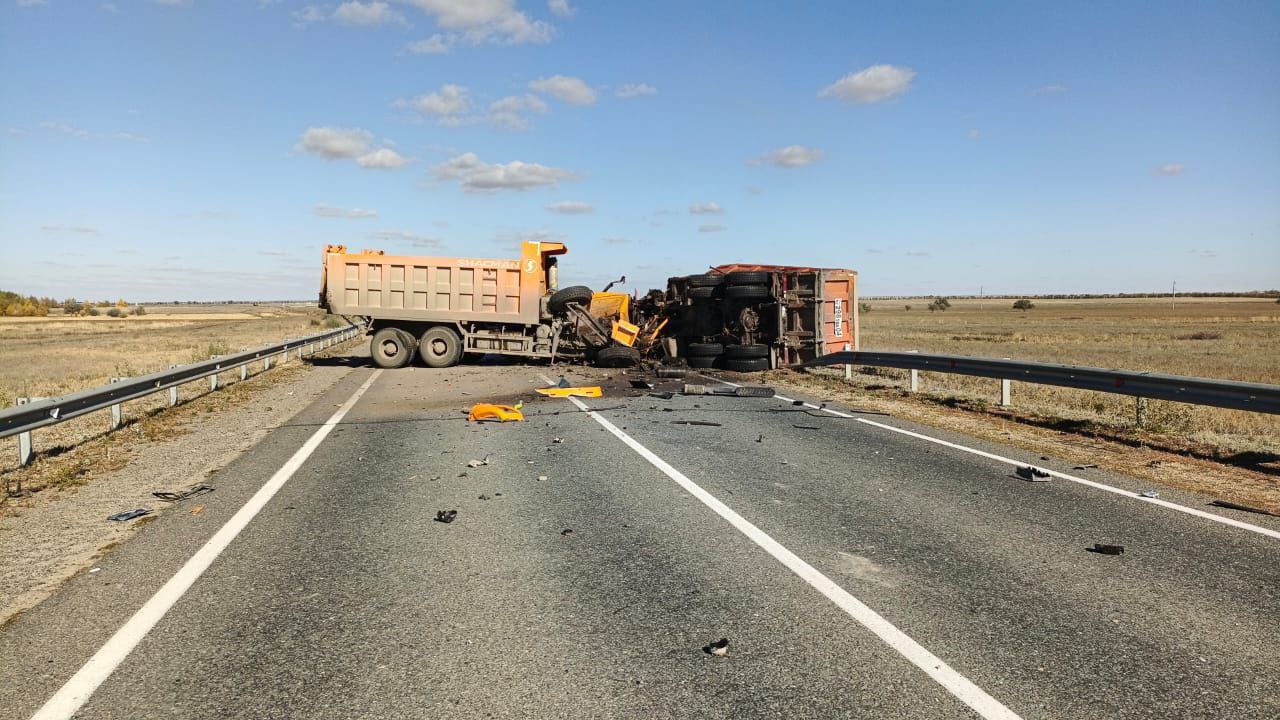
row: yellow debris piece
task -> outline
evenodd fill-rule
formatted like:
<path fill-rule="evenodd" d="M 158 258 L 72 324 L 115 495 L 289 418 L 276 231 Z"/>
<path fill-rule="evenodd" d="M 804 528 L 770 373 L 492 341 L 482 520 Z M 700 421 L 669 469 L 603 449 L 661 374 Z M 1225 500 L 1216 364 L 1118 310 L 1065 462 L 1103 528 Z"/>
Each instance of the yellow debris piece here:
<path fill-rule="evenodd" d="M 552 397 L 567 397 L 572 396 L 592 398 L 597 398 L 602 397 L 602 389 L 598 386 L 586 386 L 582 387 L 577 387 L 561 388 L 557 387 L 545 388 L 539 388 L 535 390 L 540 394 Z"/>
<path fill-rule="evenodd" d="M 469 421 L 490 420 L 496 420 L 500 422 L 515 421 L 523 421 L 524 417 L 522 412 L 517 408 L 507 405 L 485 404 L 475 404 L 470 410 L 468 417 Z"/>

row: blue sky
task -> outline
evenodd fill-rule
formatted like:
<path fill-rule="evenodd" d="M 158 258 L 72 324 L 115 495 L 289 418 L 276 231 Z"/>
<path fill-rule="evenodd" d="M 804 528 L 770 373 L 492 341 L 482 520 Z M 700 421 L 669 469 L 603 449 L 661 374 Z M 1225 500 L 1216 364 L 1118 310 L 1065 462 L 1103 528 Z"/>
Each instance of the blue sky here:
<path fill-rule="evenodd" d="M 566 241 L 563 279 L 599 286 L 623 273 L 642 292 L 674 276 L 733 261 L 850 267 L 859 271 L 863 294 L 1092 292 L 1261 289 L 1280 286 L 1280 2 L 885 3 L 637 2 L 458 0 L 311 3 L 267 0 L 0 0 L 0 288 L 42 295 L 139 299 L 311 298 L 317 291 L 321 247 L 330 242 L 402 253 L 505 257 L 519 237 Z"/>

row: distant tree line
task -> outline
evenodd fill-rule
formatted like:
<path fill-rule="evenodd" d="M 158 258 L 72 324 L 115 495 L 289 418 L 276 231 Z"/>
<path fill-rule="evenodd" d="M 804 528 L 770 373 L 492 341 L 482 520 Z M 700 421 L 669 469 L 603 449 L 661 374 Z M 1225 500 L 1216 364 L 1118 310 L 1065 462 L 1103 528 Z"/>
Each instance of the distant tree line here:
<path fill-rule="evenodd" d="M 141 305 L 133 306 L 122 298 L 115 301 L 80 301 L 73 297 L 61 301 L 46 297 L 25 296 L 7 291 L 0 291 L 0 316 L 17 317 L 41 317 L 48 316 L 51 309 L 62 309 L 64 316 L 95 316 L 103 313 L 101 309 L 106 308 L 106 314 L 113 317 L 123 317 L 129 315 L 143 315 L 146 311 Z"/>

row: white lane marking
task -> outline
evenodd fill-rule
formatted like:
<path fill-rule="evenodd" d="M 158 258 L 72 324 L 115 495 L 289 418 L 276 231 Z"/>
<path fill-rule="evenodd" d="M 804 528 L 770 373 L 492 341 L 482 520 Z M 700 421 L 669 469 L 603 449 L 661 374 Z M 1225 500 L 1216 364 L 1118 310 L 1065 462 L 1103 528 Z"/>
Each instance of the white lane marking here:
<path fill-rule="evenodd" d="M 1144 497 L 1138 493 L 1043 467 L 1035 466 L 1052 476 L 1162 507 L 1274 538 L 1280 539 L 1280 531 L 1252 524 L 1158 498 Z M 1032 464 L 885 424 L 805 402 L 802 406 L 876 427 L 1015 466 L 1024 466 Z M 704 375 L 710 379 L 734 387 L 742 387 L 737 384 Z M 780 400 L 795 403 L 793 399 L 778 395 L 774 396 Z"/>
<path fill-rule="evenodd" d="M 988 719 L 1020 720 L 1019 716 L 830 579 L 709 493 L 577 398 L 569 397 L 570 401 L 612 434 L 814 588 L 982 717 Z M 541 377 L 549 384 L 554 383 L 549 378 Z"/>
<path fill-rule="evenodd" d="M 301 466 L 381 374 L 379 368 L 355 392 L 251 498 L 175 574 L 32 716 L 31 720 L 70 719 L 213 562 L 263 508 Z"/>

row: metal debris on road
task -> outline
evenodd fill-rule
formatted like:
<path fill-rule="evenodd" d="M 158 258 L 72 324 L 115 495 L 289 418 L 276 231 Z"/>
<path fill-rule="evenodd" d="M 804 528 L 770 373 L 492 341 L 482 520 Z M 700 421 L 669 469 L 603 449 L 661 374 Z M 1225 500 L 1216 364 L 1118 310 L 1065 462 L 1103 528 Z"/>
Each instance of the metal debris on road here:
<path fill-rule="evenodd" d="M 670 400 L 674 397 L 674 393 L 669 391 L 663 391 L 665 392 L 653 393 L 649 393 L 648 396 L 665 400 Z"/>
<path fill-rule="evenodd" d="M 629 383 L 632 388 L 643 389 L 647 389 L 651 390 L 655 388 L 655 385 L 651 382 L 641 379 L 630 379 Z"/>
<path fill-rule="evenodd" d="M 804 406 L 805 402 L 802 400 L 795 400 L 791 402 L 793 406 Z"/>
<path fill-rule="evenodd" d="M 720 657 L 724 657 L 728 655 L 729 639 L 721 637 L 719 640 L 711 642 L 702 648 L 703 652 L 709 655 Z"/>
<path fill-rule="evenodd" d="M 559 533 L 563 536 L 567 536 L 574 533 L 574 530 L 571 528 L 567 528 L 563 530 Z"/>
<path fill-rule="evenodd" d="M 1095 543 L 1093 547 L 1086 549 L 1090 552 L 1107 555 L 1122 555 L 1125 551 L 1125 547 L 1121 545 Z"/>
<path fill-rule="evenodd" d="M 1276 517 L 1280 517 L 1280 513 L 1276 513 L 1265 509 L 1236 503 L 1230 501 L 1214 499 L 1209 505 L 1230 509 Z"/>
<path fill-rule="evenodd" d="M 436 513 L 435 521 L 448 524 L 454 521 L 458 513 L 456 510 L 441 510 Z"/>
<path fill-rule="evenodd" d="M 550 479 L 545 475 L 541 475 L 537 477 L 537 481 L 544 481 Z"/>
<path fill-rule="evenodd" d="M 820 428 L 816 426 L 803 425 L 793 424 L 793 428 L 807 430 L 819 430 Z"/>
<path fill-rule="evenodd" d="M 479 500 L 486 501 L 492 499 L 489 495 L 483 494 L 481 494 L 478 498 Z"/>
<path fill-rule="evenodd" d="M 108 517 L 108 520 L 119 522 L 126 521 L 147 515 L 151 513 L 150 509 L 142 508 L 132 510 L 119 512 Z"/>
<path fill-rule="evenodd" d="M 602 389 L 598 386 L 584 386 L 580 387 L 562 387 L 538 388 L 534 391 L 545 396 L 562 398 L 569 397 L 576 397 L 597 398 L 602 397 Z"/>
<path fill-rule="evenodd" d="M 1050 477 L 1050 473 L 1033 466 L 1023 466 L 1018 468 L 1014 471 L 1018 477 L 1034 482 L 1048 482 L 1048 478 Z"/>
<path fill-rule="evenodd" d="M 721 388 L 695 384 L 685 384 L 682 389 L 682 395 L 706 395 L 734 397 L 772 398 L 776 393 L 774 389 L 766 386 L 732 387 Z"/>
<path fill-rule="evenodd" d="M 564 439 L 559 437 L 555 437 L 551 440 L 553 444 L 560 444 L 564 443 Z"/>
<path fill-rule="evenodd" d="M 501 423 L 511 421 L 524 421 L 524 415 L 518 407 L 484 403 L 473 405 L 468 414 L 468 421 L 496 420 Z"/>
<path fill-rule="evenodd" d="M 472 468 L 477 468 L 482 466 L 486 466 L 490 464 L 489 457 L 485 456 L 482 460 L 472 460 L 467 463 L 467 467 Z"/>
<path fill-rule="evenodd" d="M 762 443 L 764 438 L 764 434 L 760 434 L 757 439 L 756 442 L 758 443 Z"/>
<path fill-rule="evenodd" d="M 658 378 L 685 378 L 689 374 L 688 371 L 680 368 L 658 368 L 655 372 Z"/>
<path fill-rule="evenodd" d="M 1077 465 L 1072 468 L 1075 470 L 1081 470 L 1095 468 L 1099 467 L 1095 464 L 1080 464 L 1082 465 Z"/>
<path fill-rule="evenodd" d="M 184 490 L 178 491 L 157 491 L 152 493 L 152 495 L 162 500 L 170 502 L 176 502 L 211 492 L 215 489 L 213 487 L 203 483 L 198 483 Z"/>
<path fill-rule="evenodd" d="M 1144 490 L 1139 493 L 1141 497 L 1146 498 L 1159 498 L 1159 492 L 1155 490 Z"/>
<path fill-rule="evenodd" d="M 676 420 L 671 422 L 671 424 L 697 426 L 722 427 L 721 423 L 699 420 Z"/>

